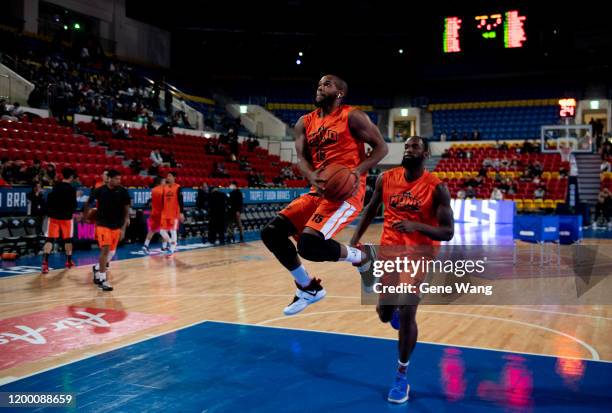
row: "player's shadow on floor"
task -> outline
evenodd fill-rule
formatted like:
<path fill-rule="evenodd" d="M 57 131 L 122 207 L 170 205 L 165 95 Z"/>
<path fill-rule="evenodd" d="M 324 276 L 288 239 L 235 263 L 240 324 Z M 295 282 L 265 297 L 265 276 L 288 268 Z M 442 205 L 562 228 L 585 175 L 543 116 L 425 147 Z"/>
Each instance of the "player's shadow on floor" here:
<path fill-rule="evenodd" d="M 29 282 L 30 287 L 27 289 L 34 289 L 38 288 L 49 289 L 63 288 L 62 282 L 64 278 L 67 274 L 69 270 L 64 268 L 63 270 L 46 274 L 39 274 Z"/>

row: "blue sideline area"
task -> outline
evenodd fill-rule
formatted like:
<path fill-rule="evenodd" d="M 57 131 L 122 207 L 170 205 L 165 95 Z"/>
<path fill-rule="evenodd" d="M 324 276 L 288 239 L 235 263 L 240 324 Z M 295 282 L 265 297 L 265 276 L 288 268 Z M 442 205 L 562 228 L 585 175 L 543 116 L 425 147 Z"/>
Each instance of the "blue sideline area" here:
<path fill-rule="evenodd" d="M 205 322 L 193 326 L 44 372 L 0 387 L 0 392 L 71 392 L 76 394 L 76 407 L 64 411 L 95 412 L 267 412 L 404 412 L 609 412 L 612 405 L 610 386 L 612 379 L 612 364 L 607 363 L 418 343 L 409 367 L 411 395 L 408 405 L 399 406 L 387 404 L 386 397 L 396 366 L 396 341 L 338 334 L 211 322 Z"/>

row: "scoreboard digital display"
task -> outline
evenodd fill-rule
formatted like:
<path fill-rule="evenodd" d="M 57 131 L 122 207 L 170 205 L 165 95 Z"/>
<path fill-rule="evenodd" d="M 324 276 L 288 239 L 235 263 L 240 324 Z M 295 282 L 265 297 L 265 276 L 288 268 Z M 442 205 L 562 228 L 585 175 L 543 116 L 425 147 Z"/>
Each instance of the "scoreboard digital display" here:
<path fill-rule="evenodd" d="M 465 51 L 477 51 L 481 49 L 501 49 L 522 48 L 527 40 L 525 28 L 526 16 L 521 15 L 516 9 L 500 13 L 484 14 L 468 17 L 452 16 L 444 18 L 443 53 L 457 53 Z"/>

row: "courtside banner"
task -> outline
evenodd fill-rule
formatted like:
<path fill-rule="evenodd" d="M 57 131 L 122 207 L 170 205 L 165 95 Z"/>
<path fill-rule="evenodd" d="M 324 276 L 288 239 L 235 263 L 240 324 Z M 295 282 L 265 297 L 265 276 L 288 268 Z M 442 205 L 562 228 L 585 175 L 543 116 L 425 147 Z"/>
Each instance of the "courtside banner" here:
<path fill-rule="evenodd" d="M 0 213 L 6 214 L 21 213 L 26 214 L 28 203 L 27 198 L 27 194 L 31 192 L 31 187 L 22 187 L 18 188 L 0 188 Z"/>
<path fill-rule="evenodd" d="M 307 192 L 308 188 L 275 188 L 271 189 L 241 189 L 244 199 L 244 204 L 277 203 L 287 203 Z M 27 195 L 33 189 L 30 187 L 21 187 L 19 188 L 0 188 L 0 213 L 7 214 L 26 214 L 28 205 Z M 152 190 L 147 189 L 127 188 L 133 203 L 132 208 L 148 208 Z M 195 207 L 197 198 L 197 190 L 192 188 L 182 188 L 181 192 L 182 194 L 185 207 Z M 81 187 L 77 189 L 77 200 L 78 208 L 82 209 L 87 201 L 92 189 L 85 187 Z M 51 188 L 44 188 L 42 193 L 46 196 L 51 190 Z M 219 190 L 227 194 L 231 191 L 227 188 Z"/>
<path fill-rule="evenodd" d="M 440 305 L 611 305 L 612 300 L 612 254 L 606 245 L 554 245 L 518 244 L 509 246 L 452 245 L 430 246 L 373 246 L 377 256 L 361 274 L 363 304 L 403 305 L 416 303 Z"/>
<path fill-rule="evenodd" d="M 244 203 L 248 204 L 271 203 L 287 203 L 309 191 L 309 188 L 272 188 L 270 189 L 241 189 L 243 196 Z M 229 193 L 230 189 L 221 189 L 222 192 Z"/>
<path fill-rule="evenodd" d="M 512 224 L 515 212 L 515 205 L 513 201 L 478 200 L 472 199 L 464 200 L 456 199 L 451 201 L 451 206 L 453 210 L 455 222 L 464 223 L 497 224 Z"/>

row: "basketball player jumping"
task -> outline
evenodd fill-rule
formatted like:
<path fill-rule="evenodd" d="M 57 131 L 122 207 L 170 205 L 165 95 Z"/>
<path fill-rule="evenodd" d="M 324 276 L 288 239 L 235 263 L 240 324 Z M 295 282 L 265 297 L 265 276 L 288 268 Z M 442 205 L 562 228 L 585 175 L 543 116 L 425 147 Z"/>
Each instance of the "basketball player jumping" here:
<path fill-rule="evenodd" d="M 373 195 L 352 237 L 350 245 L 356 246 L 375 216 L 381 204 L 384 204 L 384 220 L 382 237 L 380 242 L 381 246 L 433 246 L 452 239 L 454 232 L 453 213 L 450 204 L 450 195 L 446 186 L 436 177 L 424 169 L 424 161 L 429 155 L 429 145 L 425 139 L 416 136 L 408 139 L 405 144 L 402 166 L 386 171 L 378 177 Z M 379 303 L 377 310 L 380 320 L 386 322 L 399 319 L 399 355 L 397 375 L 388 396 L 388 402 L 403 403 L 408 399 L 407 369 L 410 357 L 416 343 L 418 333 L 416 319 L 417 305 L 383 305 Z"/>
<path fill-rule="evenodd" d="M 177 246 L 177 233 L 179 222 L 184 222 L 184 208 L 182 195 L 180 185 L 176 184 L 176 172 L 169 172 L 166 177 L 165 181 L 166 183 L 163 187 L 163 196 L 164 198 L 161 219 L 160 233 L 164 239 L 170 239 L 170 246 L 166 256 L 172 258 Z"/>
<path fill-rule="evenodd" d="M 295 126 L 297 156 L 299 169 L 312 185 L 311 191 L 294 200 L 263 228 L 261 236 L 265 245 L 294 277 L 297 288 L 294 299 L 284 310 L 284 315 L 293 315 L 325 297 L 326 293 L 319 279 L 312 277 L 303 266 L 298 255 L 305 259 L 318 262 L 329 261 L 346 261 L 357 265 L 368 259 L 368 253 L 357 248 L 340 244 L 331 238 L 353 220 L 362 210 L 365 191 L 365 179 L 368 170 L 376 165 L 389 151 L 378 129 L 364 112 L 343 104 L 348 88 L 346 82 L 334 75 L 326 75 L 319 81 L 315 101 L 316 110 L 300 118 Z M 326 182 L 319 177 L 318 171 L 329 164 L 338 164 L 351 168 L 358 177 L 358 186 L 352 196 L 345 201 L 332 201 L 321 197 Z M 373 149 L 370 157 L 366 158 L 364 143 L 368 143 Z M 297 238 L 297 249 L 290 239 L 291 235 Z"/>
<path fill-rule="evenodd" d="M 95 224 L 95 237 L 98 242 L 100 250 L 99 263 L 93 266 L 93 280 L 96 285 L 104 291 L 112 291 L 113 288 L 108 281 L 107 276 L 108 267 L 111 260 L 116 251 L 119 242 L 129 224 L 129 212 L 131 201 L 128 191 L 120 185 L 121 181 L 121 176 L 119 172 L 115 170 L 108 170 L 108 184 L 99 187 L 93 191 L 88 201 L 84 215 L 87 216 L 91 207 L 97 205 L 96 219 Z"/>
<path fill-rule="evenodd" d="M 159 232 L 163 239 L 162 250 L 166 248 L 169 241 L 169 238 L 166 231 L 161 232 L 161 221 L 164 203 L 164 194 L 165 180 L 161 177 L 156 177 L 154 181 L 154 185 L 151 191 L 151 211 L 149 221 L 149 229 L 142 249 L 144 253 L 149 254 L 150 252 L 149 247 L 151 240 L 155 234 Z"/>

